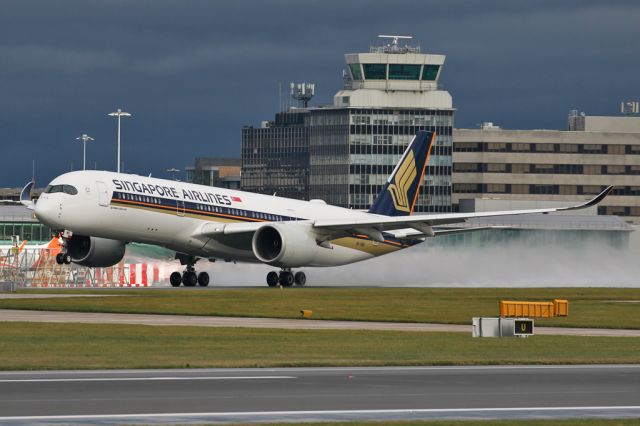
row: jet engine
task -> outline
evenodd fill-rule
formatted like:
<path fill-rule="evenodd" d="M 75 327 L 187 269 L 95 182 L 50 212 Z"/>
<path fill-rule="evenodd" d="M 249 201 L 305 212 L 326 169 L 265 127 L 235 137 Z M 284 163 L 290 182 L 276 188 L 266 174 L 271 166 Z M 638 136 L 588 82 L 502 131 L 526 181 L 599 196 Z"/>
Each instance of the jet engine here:
<path fill-rule="evenodd" d="M 255 232 L 252 241 L 252 246 L 253 252 L 257 259 L 269 265 L 280 267 L 296 267 L 308 265 L 316 255 L 318 251 L 318 247 L 315 236 L 311 230 L 310 225 L 306 224 L 268 224 L 261 227 Z"/>
<path fill-rule="evenodd" d="M 126 243 L 122 241 L 77 235 L 73 235 L 67 242 L 67 252 L 71 257 L 73 262 L 84 266 L 93 267 L 106 267 L 111 266 L 119 262 L 124 256 Z"/>

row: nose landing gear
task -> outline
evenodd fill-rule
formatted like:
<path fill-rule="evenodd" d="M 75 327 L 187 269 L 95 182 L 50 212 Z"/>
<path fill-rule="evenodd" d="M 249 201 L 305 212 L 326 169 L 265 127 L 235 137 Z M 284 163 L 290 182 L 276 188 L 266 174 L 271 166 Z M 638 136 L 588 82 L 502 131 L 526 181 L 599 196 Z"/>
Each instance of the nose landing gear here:
<path fill-rule="evenodd" d="M 199 259 L 193 256 L 177 252 L 175 258 L 180 260 L 181 264 L 187 266 L 181 275 L 179 272 L 173 272 L 170 276 L 170 284 L 174 287 L 178 287 L 182 284 L 186 287 L 193 287 L 197 285 L 204 287 L 208 286 L 210 281 L 209 273 L 205 272 L 197 273 L 194 268 L 194 265 Z"/>
<path fill-rule="evenodd" d="M 70 264 L 72 260 L 71 255 L 65 252 L 61 252 L 56 255 L 56 263 L 59 265 L 66 264 Z"/>
<path fill-rule="evenodd" d="M 283 268 L 279 273 L 272 271 L 267 274 L 266 280 L 269 287 L 275 287 L 279 285 L 283 287 L 290 287 L 294 285 L 300 286 L 304 286 L 306 283 L 306 275 L 301 271 L 293 273 L 290 268 Z"/>
<path fill-rule="evenodd" d="M 61 240 L 62 251 L 55 256 L 56 263 L 59 265 L 65 264 L 69 264 L 72 262 L 72 258 L 68 251 L 69 246 L 67 241 L 72 235 L 70 231 L 65 231 L 59 235 L 59 241 Z"/>

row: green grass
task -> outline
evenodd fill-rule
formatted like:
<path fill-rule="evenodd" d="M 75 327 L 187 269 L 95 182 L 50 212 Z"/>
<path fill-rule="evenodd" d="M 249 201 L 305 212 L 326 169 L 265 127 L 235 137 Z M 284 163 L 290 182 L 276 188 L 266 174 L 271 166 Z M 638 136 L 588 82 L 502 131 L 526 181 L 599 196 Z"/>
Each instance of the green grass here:
<path fill-rule="evenodd" d="M 623 328 L 640 329 L 640 303 L 620 303 L 626 300 L 640 300 L 640 288 L 566 288 L 510 289 L 476 288 L 470 289 L 452 288 L 297 288 L 287 289 L 253 288 L 221 289 L 201 291 L 180 288 L 163 290 L 114 290 L 108 291 L 80 290 L 75 292 L 119 295 L 119 297 L 88 298 L 27 299 L 0 300 L 0 308 L 126 313 L 138 313 L 291 318 L 298 317 L 300 309 L 312 309 L 314 319 L 445 323 L 468 324 L 473 316 L 497 316 L 499 300 L 517 300 L 550 301 L 555 298 L 569 299 L 569 316 L 564 318 L 536 319 L 536 326 Z M 35 290 L 21 290 L 26 293 Z"/>
<path fill-rule="evenodd" d="M 551 336 L 536 336 L 526 339 L 475 339 L 465 333 L 432 333 L 369 331 L 330 331 L 187 327 L 160 327 L 135 325 L 18 323 L 0 322 L 0 370 L 60 369 L 231 367 L 351 366 L 428 365 L 466 365 L 640 363 L 640 338 Z"/>

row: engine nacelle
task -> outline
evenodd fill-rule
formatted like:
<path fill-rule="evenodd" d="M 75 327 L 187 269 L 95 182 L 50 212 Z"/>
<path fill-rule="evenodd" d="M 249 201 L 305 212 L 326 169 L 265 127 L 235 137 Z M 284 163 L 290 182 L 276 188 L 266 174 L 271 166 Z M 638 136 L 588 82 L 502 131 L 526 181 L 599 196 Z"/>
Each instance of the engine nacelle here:
<path fill-rule="evenodd" d="M 261 261 L 272 266 L 283 267 L 294 267 L 305 266 L 309 264 L 318 252 L 318 247 L 315 236 L 309 224 L 268 224 L 259 228 L 254 234 L 252 241 L 252 247 L 254 255 Z"/>
<path fill-rule="evenodd" d="M 67 252 L 72 258 L 73 262 L 84 266 L 93 267 L 108 267 L 120 262 L 124 256 L 126 243 L 122 241 L 77 235 L 73 235 L 67 242 Z"/>

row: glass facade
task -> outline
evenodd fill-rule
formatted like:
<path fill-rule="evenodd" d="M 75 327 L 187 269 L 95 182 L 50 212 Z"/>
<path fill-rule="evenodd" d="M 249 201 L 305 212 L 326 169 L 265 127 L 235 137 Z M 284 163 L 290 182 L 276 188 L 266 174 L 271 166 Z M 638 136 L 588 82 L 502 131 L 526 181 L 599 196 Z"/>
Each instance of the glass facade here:
<path fill-rule="evenodd" d="M 360 66 L 360 64 L 349 64 L 349 67 L 351 72 L 351 76 L 353 80 L 362 80 L 362 74 Z"/>
<path fill-rule="evenodd" d="M 387 64 L 362 64 L 364 73 L 366 79 L 377 80 L 386 80 L 386 72 Z"/>
<path fill-rule="evenodd" d="M 418 80 L 420 73 L 420 65 L 410 64 L 389 64 L 389 79 L 402 80 Z"/>
<path fill-rule="evenodd" d="M 271 122 L 260 128 L 246 127 L 242 129 L 242 137 L 241 154 L 242 158 L 241 185 L 242 190 L 266 194 L 274 194 L 283 197 L 308 200 L 309 194 L 309 128 L 305 125 L 309 111 L 297 112 L 277 113 L 275 122 Z"/>
<path fill-rule="evenodd" d="M 0 221 L 0 243 L 5 244 L 10 244 L 11 236 L 16 235 L 20 236 L 21 241 L 25 239 L 32 243 L 40 243 L 47 242 L 51 239 L 53 234 L 50 228 L 37 222 L 26 222 Z"/>
<path fill-rule="evenodd" d="M 416 110 L 366 109 L 349 108 L 338 109 L 314 110 L 310 117 L 310 198 L 320 198 L 330 204 L 357 209 L 368 209 L 383 186 L 417 131 L 422 130 L 436 131 L 437 136 L 425 173 L 424 181 L 414 211 L 419 212 L 451 212 L 452 135 L 453 111 L 420 109 Z"/>

